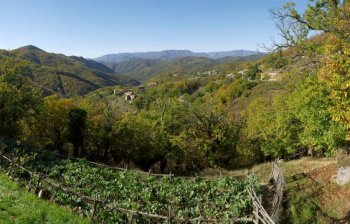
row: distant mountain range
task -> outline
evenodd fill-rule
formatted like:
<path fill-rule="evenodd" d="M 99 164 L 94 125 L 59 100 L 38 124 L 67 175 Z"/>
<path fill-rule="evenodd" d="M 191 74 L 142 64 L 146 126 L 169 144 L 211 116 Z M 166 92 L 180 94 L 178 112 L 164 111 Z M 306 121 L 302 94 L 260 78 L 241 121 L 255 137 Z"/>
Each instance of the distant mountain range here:
<path fill-rule="evenodd" d="M 216 60 L 210 59 L 203 57 L 194 57 L 190 56 L 188 57 L 183 57 L 175 59 L 170 61 L 166 61 L 158 59 L 133 59 L 120 62 L 121 63 L 109 64 L 109 65 L 116 73 L 125 74 L 129 77 L 137 80 L 142 83 L 153 77 L 157 76 L 164 75 L 171 73 L 182 73 L 197 72 L 209 70 L 216 65 Z"/>
<path fill-rule="evenodd" d="M 215 52 L 194 52 L 187 50 L 165 50 L 163 51 L 142 52 L 130 53 L 126 53 L 110 54 L 106 55 L 93 59 L 94 60 L 99 62 L 111 64 L 112 63 L 118 63 L 124 61 L 135 59 L 156 59 L 160 60 L 169 61 L 180 58 L 187 57 L 205 57 L 211 59 L 215 59 L 213 60 L 220 59 L 226 57 L 243 57 L 261 54 L 257 51 L 241 50 L 223 51 Z"/>
<path fill-rule="evenodd" d="M 185 72 L 203 71 L 211 68 L 218 64 L 228 62 L 234 60 L 252 60 L 263 56 L 264 54 L 255 51 L 241 50 L 201 53 L 194 52 L 187 50 L 167 50 L 163 51 L 146 52 L 132 53 L 124 53 L 104 55 L 104 56 L 93 59 L 94 60 L 105 65 L 116 73 L 119 74 L 125 74 L 132 78 L 144 83 L 150 78 L 168 73 Z"/>
<path fill-rule="evenodd" d="M 139 84 L 139 82 L 125 75 L 117 74 L 110 68 L 98 62 L 80 57 L 72 56 L 69 57 L 62 54 L 49 53 L 34 46 L 29 45 L 10 51 L 0 50 L 0 62 L 7 58 L 14 58 L 18 60 L 28 61 L 31 62 L 31 67 L 32 73 L 30 77 L 32 84 L 42 89 L 45 95 L 49 95 L 55 93 L 68 97 L 71 96 L 83 95 L 89 92 L 105 86 L 121 85 L 124 86 L 134 86 Z"/>
<path fill-rule="evenodd" d="M 217 67 L 224 63 L 230 63 L 233 61 L 247 61 L 262 57 L 258 52 L 242 50 L 221 52 L 197 53 L 186 50 L 171 50 L 156 52 L 134 53 L 125 53 L 108 55 L 92 60 L 81 57 L 73 56 L 66 56 L 62 54 L 49 53 L 35 46 L 29 45 L 10 51 L 0 50 L 0 62 L 7 58 L 14 58 L 18 60 L 29 61 L 31 64 L 31 69 L 32 73 L 30 77 L 32 84 L 42 89 L 45 95 L 48 95 L 57 93 L 66 97 L 82 95 L 103 87 L 116 85 L 127 86 L 135 86 L 155 76 L 166 75 L 177 73 L 182 74 L 191 74 L 208 71 Z"/>

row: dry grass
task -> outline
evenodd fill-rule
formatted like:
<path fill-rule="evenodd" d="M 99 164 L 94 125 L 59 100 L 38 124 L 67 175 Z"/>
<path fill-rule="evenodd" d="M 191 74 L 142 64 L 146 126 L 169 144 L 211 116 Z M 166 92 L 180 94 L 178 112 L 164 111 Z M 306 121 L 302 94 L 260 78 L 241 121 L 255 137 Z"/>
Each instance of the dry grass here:
<path fill-rule="evenodd" d="M 286 200 L 288 204 L 285 216 L 288 216 L 288 219 L 293 221 L 288 223 L 295 223 L 301 220 L 305 223 L 348 223 L 350 216 L 350 184 L 339 186 L 334 182 L 334 178 L 337 173 L 337 164 L 332 161 L 329 164 L 313 170 L 306 175 L 294 179 L 290 178 L 287 185 L 287 194 Z M 310 220 L 306 222 L 305 220 Z"/>
<path fill-rule="evenodd" d="M 245 177 L 249 173 L 254 173 L 262 182 L 267 183 L 270 177 L 271 173 L 271 168 L 272 164 L 270 161 L 265 163 L 259 164 L 254 166 L 249 169 L 228 170 L 222 169 L 207 169 L 201 172 L 200 176 L 212 177 L 216 177 L 221 175 L 224 176 Z M 292 160 L 284 162 L 280 162 L 279 164 L 283 170 L 286 177 L 294 175 L 302 172 L 309 171 L 316 168 L 324 166 L 328 164 L 335 163 L 336 161 L 334 157 L 322 158 L 308 157 L 304 157 L 296 160 Z"/>
<path fill-rule="evenodd" d="M 322 188 L 321 194 L 319 195 L 320 201 L 320 208 L 332 217 L 338 220 L 340 220 L 348 218 L 350 209 L 350 200 L 349 202 L 350 194 L 350 184 L 342 186 L 337 185 L 334 181 L 334 177 L 337 172 L 337 166 L 334 164 L 315 170 L 309 174 L 309 177 L 313 179 L 317 184 L 319 184 Z"/>
<path fill-rule="evenodd" d="M 286 193 L 285 198 L 285 211 L 283 215 L 284 218 L 283 223 L 347 223 L 350 218 L 350 184 L 339 186 L 333 180 L 337 170 L 336 158 L 332 157 L 326 158 L 302 157 L 304 158 L 279 163 L 287 179 Z M 245 178 L 248 172 L 253 173 L 263 182 L 267 183 L 270 177 L 271 171 L 271 162 L 255 165 L 249 169 L 229 170 L 207 169 L 199 174 L 202 176 L 216 177 L 220 175 L 225 176 L 236 176 Z"/>

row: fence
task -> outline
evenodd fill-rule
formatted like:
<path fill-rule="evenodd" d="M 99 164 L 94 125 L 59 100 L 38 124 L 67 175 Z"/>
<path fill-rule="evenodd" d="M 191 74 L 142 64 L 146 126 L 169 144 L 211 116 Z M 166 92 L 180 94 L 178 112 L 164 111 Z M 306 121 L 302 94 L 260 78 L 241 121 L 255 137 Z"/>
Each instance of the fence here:
<path fill-rule="evenodd" d="M 285 180 L 284 175 L 282 170 L 278 167 L 277 162 L 274 162 L 273 165 L 272 169 L 272 173 L 271 175 L 274 182 L 275 188 L 275 193 L 272 205 L 271 217 L 275 222 L 279 222 L 278 221 L 282 211 L 283 191 L 284 193 Z"/>
<path fill-rule="evenodd" d="M 77 196 L 91 204 L 93 208 L 90 215 L 93 220 L 97 216 L 98 216 L 96 207 L 99 205 L 112 210 L 117 210 L 129 215 L 139 215 L 158 220 L 165 220 L 169 222 L 184 223 L 200 222 L 211 223 L 220 223 L 220 220 L 212 219 L 206 217 L 184 218 L 174 217 L 170 208 L 167 216 L 147 213 L 142 211 L 132 210 L 110 205 L 104 201 L 98 200 L 74 191 L 65 187 L 41 174 L 38 174 L 20 165 L 16 159 L 11 159 L 3 155 L 0 156 L 9 163 L 9 169 L 8 173 L 11 174 L 11 171 L 16 167 L 28 173 L 31 178 L 28 187 L 29 192 L 33 185 L 34 192 L 41 198 L 44 186 L 41 184 L 44 183 L 52 188 L 62 191 L 71 195 Z M 230 220 L 231 223 L 240 222 L 252 222 L 256 224 L 262 223 L 265 224 L 274 224 L 278 222 L 282 210 L 283 190 L 284 192 L 285 179 L 282 171 L 279 167 L 276 161 L 272 163 L 271 179 L 274 184 L 274 194 L 271 208 L 269 213 L 262 204 L 261 195 L 257 196 L 253 186 L 248 186 L 248 192 L 252 200 L 252 207 L 253 209 L 252 216 L 248 217 L 235 218 Z M 128 169 L 119 168 L 93 162 L 89 161 L 92 165 L 106 167 L 128 172 Z M 168 175 L 157 174 L 153 174 L 141 171 L 138 172 L 150 175 L 161 176 L 173 176 L 172 174 Z M 71 158 L 75 160 L 81 160 L 76 158 Z M 65 156 L 57 154 L 59 156 Z"/>
<path fill-rule="evenodd" d="M 168 208 L 168 212 L 167 216 L 149 213 L 137 210 L 132 210 L 110 205 L 107 202 L 90 197 L 81 193 L 78 193 L 71 189 L 67 188 L 63 186 L 59 183 L 57 183 L 41 174 L 38 174 L 32 171 L 31 171 L 19 164 L 17 164 L 17 161 L 9 158 L 1 154 L 0 158 L 4 159 L 9 163 L 9 167 L 8 174 L 11 175 L 11 171 L 16 167 L 25 172 L 29 174 L 31 178 L 28 185 L 28 191 L 31 191 L 31 185 L 35 186 L 32 190 L 39 196 L 37 197 L 42 197 L 42 193 L 45 188 L 43 184 L 47 185 L 54 189 L 62 191 L 70 195 L 78 196 L 80 198 L 88 202 L 92 205 L 92 209 L 89 215 L 91 219 L 95 220 L 98 215 L 97 206 L 98 205 L 110 210 L 117 210 L 133 217 L 133 215 L 139 215 L 156 220 L 161 220 L 166 221 L 169 223 L 208 223 L 221 223 L 222 220 L 214 219 L 206 217 L 183 218 L 174 216 L 170 207 Z M 238 218 L 231 218 L 229 223 L 244 222 L 251 222 L 253 221 L 251 217 L 240 217 Z M 32 181 L 34 176 L 37 181 Z"/>
<path fill-rule="evenodd" d="M 187 179 L 193 179 L 194 177 L 202 179 L 214 179 L 215 177 L 213 176 L 197 176 L 197 173 L 196 176 L 184 176 L 176 175 L 172 173 L 167 174 L 157 173 L 153 173 L 150 169 L 149 172 L 133 169 L 128 169 L 128 167 L 123 168 L 121 167 L 116 166 L 112 166 L 92 161 L 84 159 L 86 161 L 90 164 L 99 167 L 103 167 L 116 170 L 119 171 L 130 171 L 144 175 L 154 176 L 157 177 L 173 177 Z M 230 174 L 230 177 L 247 177 L 251 174 L 257 173 L 248 169 L 244 170 L 246 171 L 239 174 L 233 174 L 235 175 Z M 62 158 L 67 159 L 78 161 L 83 160 L 80 158 L 70 157 L 54 152 L 48 152 L 48 153 Z M 222 173 L 220 171 L 220 175 L 216 178 L 220 178 L 222 177 Z"/>
<path fill-rule="evenodd" d="M 271 181 L 273 181 L 275 189 L 274 196 L 272 202 L 272 206 L 271 210 L 269 214 L 263 206 L 262 203 L 261 197 L 258 197 L 252 186 L 249 186 L 248 191 L 250 196 L 252 200 L 253 210 L 253 222 L 256 224 L 262 223 L 265 224 L 274 224 L 278 222 L 282 211 L 283 194 L 285 183 L 285 179 L 282 170 L 278 166 L 277 161 L 272 163 Z"/>

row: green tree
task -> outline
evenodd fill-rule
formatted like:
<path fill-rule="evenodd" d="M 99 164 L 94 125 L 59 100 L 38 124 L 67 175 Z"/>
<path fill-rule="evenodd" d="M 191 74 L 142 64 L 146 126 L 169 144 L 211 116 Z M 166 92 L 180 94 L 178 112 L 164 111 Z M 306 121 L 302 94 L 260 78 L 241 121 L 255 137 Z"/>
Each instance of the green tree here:
<path fill-rule="evenodd" d="M 318 77 L 330 88 L 329 96 L 332 101 L 329 107 L 334 121 L 342 123 L 347 128 L 347 140 L 350 140 L 350 101 L 348 93 L 350 89 L 350 71 L 348 63 L 350 56 L 350 46 L 349 42 L 350 34 L 348 23 L 350 19 L 350 9 L 348 1 L 328 0 L 315 0 L 310 2 L 307 9 L 303 13 L 299 13 L 295 8 L 295 4 L 290 3 L 279 9 L 275 10 L 274 14 L 281 24 L 298 24 L 300 29 L 296 29 L 294 40 L 293 45 L 303 45 L 296 40 L 302 38 L 304 41 L 310 31 L 319 31 L 323 32 L 324 40 L 324 44 L 318 72 Z M 282 26 L 281 32 L 287 34 L 291 32 L 288 26 Z M 285 41 L 288 41 L 288 38 L 284 37 Z"/>
<path fill-rule="evenodd" d="M 325 83 L 321 82 L 313 75 L 303 79 L 301 83 L 297 85 L 296 89 L 291 95 L 289 103 L 293 106 L 296 116 L 300 121 L 302 125 L 302 131 L 299 136 L 302 145 L 317 152 L 325 153 L 328 155 L 334 155 L 335 150 L 345 143 L 345 126 L 332 120 L 332 115 L 330 109 L 332 105 L 332 101 L 330 97 L 330 88 Z"/>
<path fill-rule="evenodd" d="M 247 77 L 251 80 L 255 80 L 257 77 L 257 75 L 261 72 L 258 65 L 256 64 L 249 66 L 246 73 Z"/>
<path fill-rule="evenodd" d="M 84 146 L 85 135 L 86 123 L 87 112 L 84 110 L 78 108 L 74 108 L 70 110 L 69 115 L 68 136 L 68 140 L 73 144 L 74 148 L 74 157 L 80 156 L 79 155 L 80 148 L 83 155 L 85 153 Z"/>
<path fill-rule="evenodd" d="M 111 152 L 114 151 L 114 152 L 118 150 L 117 139 L 119 137 L 117 134 L 117 127 L 118 122 L 121 118 L 121 113 L 118 113 L 116 106 L 114 103 L 102 98 L 96 102 L 91 104 L 90 103 L 80 106 L 87 111 L 86 132 L 86 149 L 87 153 L 95 159 L 99 159 L 105 161 L 109 161 L 111 158 Z"/>
<path fill-rule="evenodd" d="M 254 100 L 249 104 L 246 113 L 246 127 L 245 131 L 247 135 L 252 141 L 259 142 L 262 151 L 264 152 L 265 156 L 280 157 L 296 152 L 300 149 L 300 145 L 299 134 L 302 127 L 299 119 L 295 115 L 293 109 L 290 104 L 287 104 L 289 95 L 279 94 L 270 99 L 261 97 Z"/>
<path fill-rule="evenodd" d="M 228 167 L 237 154 L 236 153 L 236 144 L 237 146 L 240 127 L 233 121 L 229 121 L 225 112 L 220 108 L 213 107 L 213 105 L 204 104 L 200 107 L 188 109 L 186 121 L 183 125 L 184 127 L 179 135 L 173 137 L 174 144 L 175 144 L 181 149 L 183 153 L 182 155 L 186 165 L 191 169 L 200 169 L 209 166 L 215 167 L 216 166 Z"/>
<path fill-rule="evenodd" d="M 29 64 L 24 62 L 19 62 L 13 59 L 3 59 L 0 65 L 0 135 L 6 136 L 11 138 L 16 137 L 20 134 L 21 128 L 20 122 L 24 119 L 33 116 L 36 112 L 37 108 L 40 103 L 39 96 L 39 92 L 30 85 L 29 86 L 28 77 L 31 73 Z"/>
<path fill-rule="evenodd" d="M 164 160 L 167 154 L 171 149 L 171 145 L 163 128 L 159 125 L 159 121 L 155 115 L 151 112 L 146 111 L 136 115 L 132 114 L 126 114 L 120 122 L 117 127 L 118 128 L 117 133 L 118 137 L 117 142 L 118 147 L 113 153 L 116 159 L 121 159 L 127 162 L 133 162 L 142 169 L 148 171 L 156 162 L 160 162 Z"/>
<path fill-rule="evenodd" d="M 35 117 L 35 120 L 29 123 L 30 127 L 26 128 L 30 130 L 29 137 L 27 140 L 41 148 L 62 151 L 64 146 L 68 142 L 67 140 L 69 120 L 69 111 L 75 107 L 70 99 L 59 98 L 56 94 L 45 98 L 42 106 L 39 112 Z"/>

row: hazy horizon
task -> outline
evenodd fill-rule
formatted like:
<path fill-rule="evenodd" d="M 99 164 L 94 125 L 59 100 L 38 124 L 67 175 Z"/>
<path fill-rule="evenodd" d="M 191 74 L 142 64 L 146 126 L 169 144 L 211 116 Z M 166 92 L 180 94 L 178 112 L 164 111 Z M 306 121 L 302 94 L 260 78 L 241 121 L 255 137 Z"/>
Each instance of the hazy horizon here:
<path fill-rule="evenodd" d="M 257 49 L 230 49 L 226 50 L 210 51 L 194 51 L 190 49 L 161 49 L 163 50 L 158 50 L 140 51 L 120 52 L 119 52 L 104 54 L 100 55 L 96 57 L 92 57 L 92 58 L 96 58 L 107 55 L 118 54 L 123 54 L 123 53 L 127 54 L 148 53 L 156 52 L 169 51 L 190 51 L 194 53 L 207 53 L 222 52 L 241 51 L 254 51 L 258 52 Z M 65 54 L 61 52 L 56 52 L 48 51 L 42 47 L 31 44 L 27 44 L 29 45 L 20 46 L 15 48 L 9 49 L 3 49 L 6 50 L 15 50 L 24 47 L 33 46 L 38 48 L 42 50 L 48 52 L 46 53 L 50 53 Z M 69 56 L 79 56 L 81 55 L 77 55 L 71 54 L 73 55 L 66 55 Z M 259 53 L 265 53 L 260 51 Z M 85 57 L 88 58 L 90 57 Z"/>
<path fill-rule="evenodd" d="M 108 0 L 101 2 L 77 0 L 73 1 L 16 0 L 10 1 L 0 0 L 2 11 L 0 15 L 0 26 L 3 32 L 0 38 L 0 49 L 14 49 L 28 45 L 33 45 L 48 52 L 59 53 L 93 58 L 108 54 L 158 51 L 167 50 L 189 50 L 195 52 L 209 52 L 239 50 L 241 49 L 254 51 L 258 50 L 258 44 L 269 44 L 272 36 L 277 37 L 274 21 L 270 19 L 269 9 L 281 6 L 289 0 L 267 0 L 237 1 L 223 0 L 214 2 L 209 0 L 201 1 L 197 0 L 161 1 L 154 0 L 144 1 L 140 0 L 116 1 Z M 304 8 L 308 1 L 298 2 L 298 8 Z"/>

